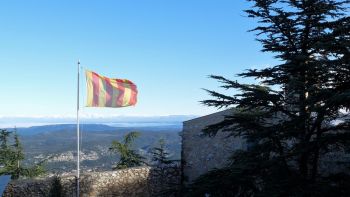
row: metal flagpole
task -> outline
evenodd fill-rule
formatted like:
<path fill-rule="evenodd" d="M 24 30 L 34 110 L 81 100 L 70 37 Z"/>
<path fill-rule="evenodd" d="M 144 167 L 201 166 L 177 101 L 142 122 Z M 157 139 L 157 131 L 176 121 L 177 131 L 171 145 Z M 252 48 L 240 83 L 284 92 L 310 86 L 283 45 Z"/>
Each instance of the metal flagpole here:
<path fill-rule="evenodd" d="M 78 70 L 77 68 L 78 73 L 77 78 L 77 183 L 77 197 L 79 197 L 80 189 L 79 185 L 80 177 L 80 142 L 80 131 L 79 112 L 79 94 L 80 90 L 79 88 L 80 82 L 79 84 L 80 77 L 80 73 L 79 69 L 80 64 L 80 60 L 78 60 L 77 66 Z"/>

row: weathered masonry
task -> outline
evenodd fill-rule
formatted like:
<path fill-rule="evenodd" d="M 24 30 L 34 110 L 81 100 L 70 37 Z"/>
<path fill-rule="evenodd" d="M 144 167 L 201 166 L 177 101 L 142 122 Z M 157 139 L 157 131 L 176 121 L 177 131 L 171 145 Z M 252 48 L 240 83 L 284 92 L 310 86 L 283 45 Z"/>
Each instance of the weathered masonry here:
<path fill-rule="evenodd" d="M 142 197 L 159 196 L 163 190 L 173 189 L 171 190 L 176 193 L 180 182 L 180 171 L 177 165 L 164 168 L 153 168 L 144 166 L 142 167 L 138 167 L 112 171 L 98 172 L 84 173 L 81 175 L 80 190 L 80 197 L 109 197 L 113 196 Z M 46 197 L 50 196 L 71 197 L 76 197 L 76 181 L 74 175 L 65 175 L 67 176 L 49 177 L 45 177 L 33 179 L 11 181 L 7 186 L 5 191 L 2 197 Z"/>
<path fill-rule="evenodd" d="M 227 164 L 227 160 L 231 155 L 234 150 L 243 149 L 247 148 L 247 142 L 241 138 L 236 138 L 232 137 L 226 138 L 229 133 L 218 132 L 218 134 L 214 137 L 203 136 L 202 130 L 209 125 L 217 123 L 223 120 L 225 115 L 229 115 L 235 111 L 231 109 L 186 121 L 183 123 L 182 140 L 182 170 L 183 182 L 186 184 L 191 182 L 201 175 L 214 168 L 222 168 Z M 342 148 L 339 148 L 326 154 L 320 156 L 319 170 L 321 174 L 338 173 L 350 173 L 350 170 L 343 163 L 350 163 L 350 153 L 346 150 Z"/>
<path fill-rule="evenodd" d="M 207 126 L 213 124 L 217 123 L 223 120 L 225 115 L 228 115 L 234 111 L 232 110 L 226 110 L 220 112 L 197 118 L 187 121 L 183 122 L 182 141 L 182 163 L 183 179 L 184 183 L 188 183 L 192 181 L 202 174 L 206 173 L 211 169 L 224 167 L 227 162 L 228 157 L 230 156 L 233 150 L 241 149 L 246 147 L 246 142 L 240 138 L 232 138 L 234 137 L 226 138 L 228 133 L 218 132 L 218 134 L 214 137 L 203 136 L 202 130 Z"/>

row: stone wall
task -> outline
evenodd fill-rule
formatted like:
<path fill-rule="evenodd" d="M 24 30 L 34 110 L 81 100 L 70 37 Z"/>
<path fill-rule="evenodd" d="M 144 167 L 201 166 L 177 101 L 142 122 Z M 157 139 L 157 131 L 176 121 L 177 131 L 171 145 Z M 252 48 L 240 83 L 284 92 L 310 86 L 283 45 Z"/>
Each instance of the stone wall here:
<path fill-rule="evenodd" d="M 172 190 L 172 195 L 174 196 L 179 188 L 180 182 L 180 169 L 177 165 L 170 167 L 158 168 L 144 167 L 130 168 L 121 170 L 101 172 L 85 173 L 81 175 L 80 188 L 80 197 L 93 197 L 98 196 L 102 197 L 113 196 L 125 196 L 129 197 L 136 196 L 144 197 L 153 196 L 162 196 L 162 192 Z M 30 180 L 24 180 L 12 181 L 7 187 L 3 195 L 5 197 L 27 197 L 31 196 L 42 197 L 46 196 L 69 197 L 76 197 L 76 182 L 74 174 L 56 177 Z"/>
<path fill-rule="evenodd" d="M 49 178 L 43 178 L 32 180 L 21 180 L 11 181 L 7 186 L 3 194 L 3 197 L 11 197 L 30 196 L 54 196 L 56 192 L 54 189 L 53 184 L 54 186 L 55 178 L 53 177 Z"/>
<path fill-rule="evenodd" d="M 230 156 L 233 150 L 242 149 L 246 147 L 246 142 L 240 138 L 232 138 L 234 137 L 226 138 L 228 133 L 218 132 L 218 134 L 214 137 L 203 136 L 202 130 L 207 126 L 213 124 L 217 123 L 223 120 L 225 115 L 229 115 L 235 111 L 231 110 L 226 110 L 221 112 L 220 112 L 201 117 L 187 121 L 183 123 L 182 142 L 182 165 L 183 177 L 184 183 L 188 183 L 192 181 L 202 174 L 206 173 L 211 169 L 224 167 L 227 162 L 228 157 Z"/>

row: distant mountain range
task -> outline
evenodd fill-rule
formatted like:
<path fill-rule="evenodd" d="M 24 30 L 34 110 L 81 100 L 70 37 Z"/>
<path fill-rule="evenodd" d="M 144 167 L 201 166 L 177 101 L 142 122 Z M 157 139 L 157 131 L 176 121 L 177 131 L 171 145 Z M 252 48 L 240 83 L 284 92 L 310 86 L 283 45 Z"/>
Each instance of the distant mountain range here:
<path fill-rule="evenodd" d="M 180 124 L 184 121 L 192 119 L 198 117 L 194 115 L 180 115 L 158 116 L 104 116 L 96 116 L 83 116 L 80 120 L 82 124 L 101 124 L 113 126 L 122 126 L 120 127 L 136 126 L 137 127 L 146 126 L 167 125 Z M 70 117 L 55 116 L 21 117 L 0 117 L 0 128 L 6 128 L 40 126 L 44 125 L 61 124 L 75 124 L 76 120 L 74 116 Z"/>
<path fill-rule="evenodd" d="M 142 132 L 149 131 L 169 131 L 167 132 L 175 131 L 179 131 L 183 128 L 181 123 L 148 123 L 150 124 L 144 123 L 121 123 L 121 125 L 116 123 L 108 125 L 104 124 L 80 124 L 80 128 L 81 132 L 99 132 L 99 131 L 103 132 L 120 131 L 120 130 L 125 131 L 132 131 L 134 130 Z M 16 128 L 17 133 L 22 136 L 34 135 L 44 133 L 60 132 L 69 131 L 76 131 L 76 124 L 56 124 L 54 125 L 46 125 L 40 126 L 24 127 Z M 13 131 L 15 128 L 8 128 L 8 130 Z"/>
<path fill-rule="evenodd" d="M 59 124 L 55 125 L 51 125 L 37 126 L 18 128 L 16 130 L 19 135 L 23 136 L 40 134 L 41 133 L 60 132 L 60 131 L 75 130 L 76 128 L 76 124 Z M 112 131 L 116 129 L 116 128 L 111 126 L 100 124 L 84 124 L 80 125 L 81 130 L 85 132 L 88 131 Z M 13 130 L 13 128 L 9 128 L 9 130 Z"/>

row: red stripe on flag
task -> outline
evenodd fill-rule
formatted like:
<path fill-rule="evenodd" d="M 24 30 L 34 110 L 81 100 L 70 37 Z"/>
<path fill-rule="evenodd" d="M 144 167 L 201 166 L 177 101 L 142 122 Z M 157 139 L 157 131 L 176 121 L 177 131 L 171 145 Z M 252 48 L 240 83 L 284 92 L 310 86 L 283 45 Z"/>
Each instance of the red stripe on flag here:
<path fill-rule="evenodd" d="M 131 95 L 129 103 L 129 105 L 135 105 L 137 101 L 137 90 L 132 88 L 131 89 Z"/>
<path fill-rule="evenodd" d="M 106 83 L 105 82 L 106 86 L 106 106 L 108 107 L 112 107 L 112 103 L 113 89 L 111 82 L 112 81 L 108 78 L 106 77 L 104 78 Z"/>
<path fill-rule="evenodd" d="M 117 97 L 117 106 L 122 106 L 123 104 L 123 100 L 125 92 L 125 88 L 123 83 L 117 82 L 118 86 L 119 94 Z"/>
<path fill-rule="evenodd" d="M 137 92 L 138 94 L 137 88 L 135 84 L 128 80 L 129 86 L 131 90 L 131 96 L 129 101 L 129 105 L 135 105 L 137 101 Z"/>
<path fill-rule="evenodd" d="M 97 107 L 99 103 L 100 86 L 99 81 L 99 75 L 93 72 L 92 71 L 93 92 L 93 97 L 92 106 L 96 106 Z"/>

